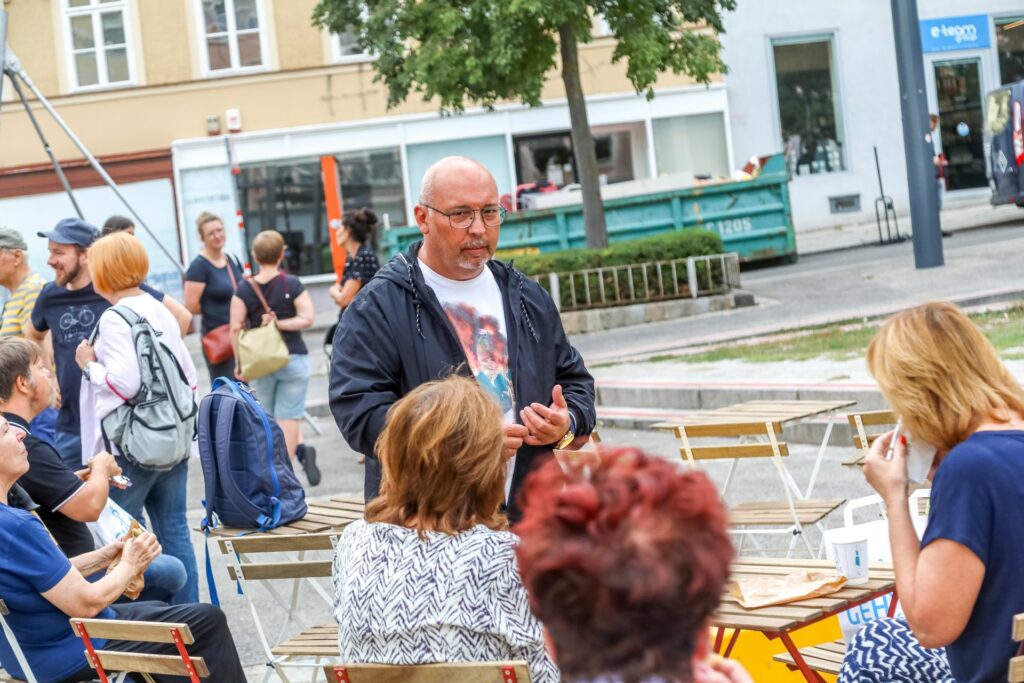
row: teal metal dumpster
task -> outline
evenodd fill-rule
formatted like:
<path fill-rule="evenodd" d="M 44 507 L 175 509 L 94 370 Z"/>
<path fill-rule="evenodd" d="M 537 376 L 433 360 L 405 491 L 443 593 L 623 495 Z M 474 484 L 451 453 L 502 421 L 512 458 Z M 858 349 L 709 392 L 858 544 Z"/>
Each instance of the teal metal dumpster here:
<path fill-rule="evenodd" d="M 702 228 L 716 231 L 721 235 L 726 252 L 737 252 L 743 261 L 779 258 L 795 259 L 796 247 L 788 188 L 789 177 L 783 156 L 779 154 L 762 158 L 760 174 L 748 180 L 716 182 L 669 191 L 605 200 L 605 216 L 609 241 L 614 242 L 641 238 L 689 228 Z M 509 213 L 500 233 L 498 250 L 522 250 L 546 252 L 586 246 L 582 205 L 575 204 L 553 208 Z M 383 248 L 390 257 L 421 237 L 417 227 L 390 228 L 383 236 Z"/>

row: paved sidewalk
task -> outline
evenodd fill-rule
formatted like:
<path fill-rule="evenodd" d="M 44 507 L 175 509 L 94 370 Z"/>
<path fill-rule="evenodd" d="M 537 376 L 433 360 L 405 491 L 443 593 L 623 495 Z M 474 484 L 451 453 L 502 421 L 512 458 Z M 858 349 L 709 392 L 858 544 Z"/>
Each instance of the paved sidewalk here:
<path fill-rule="evenodd" d="M 944 240 L 946 266 L 923 270 L 915 270 L 911 242 L 810 256 L 793 265 L 743 272 L 742 287 L 754 294 L 758 302 L 756 306 L 688 318 L 573 336 L 572 340 L 590 366 L 676 354 L 685 348 L 774 333 L 785 330 L 868 317 L 884 316 L 928 300 L 947 299 L 964 305 L 1024 298 L 1024 275 L 1019 256 L 1024 248 L 1024 226 L 1020 224 L 959 233 Z"/>
<path fill-rule="evenodd" d="M 952 233 L 1010 223 L 1019 223 L 1024 217 L 1024 210 L 1012 205 L 991 206 L 986 196 L 957 201 L 947 201 L 940 218 L 943 231 Z M 870 245 L 879 244 L 879 227 L 875 220 L 871 219 L 865 222 L 797 232 L 797 251 L 800 256 Z M 910 213 L 898 214 L 893 229 L 908 237 L 911 233 Z M 886 229 L 884 220 L 881 228 L 884 235 Z"/>

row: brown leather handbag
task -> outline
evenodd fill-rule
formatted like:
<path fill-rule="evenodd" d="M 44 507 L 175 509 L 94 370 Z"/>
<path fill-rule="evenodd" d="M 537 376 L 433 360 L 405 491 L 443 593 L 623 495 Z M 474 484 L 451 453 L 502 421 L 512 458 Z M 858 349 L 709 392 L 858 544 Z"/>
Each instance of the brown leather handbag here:
<path fill-rule="evenodd" d="M 230 328 L 230 324 L 223 324 L 211 330 L 200 338 L 204 354 L 211 364 L 220 364 L 234 357 Z M 233 292 L 237 290 L 237 282 L 232 267 L 235 263 L 229 254 L 227 257 L 227 270 L 232 283 Z"/>

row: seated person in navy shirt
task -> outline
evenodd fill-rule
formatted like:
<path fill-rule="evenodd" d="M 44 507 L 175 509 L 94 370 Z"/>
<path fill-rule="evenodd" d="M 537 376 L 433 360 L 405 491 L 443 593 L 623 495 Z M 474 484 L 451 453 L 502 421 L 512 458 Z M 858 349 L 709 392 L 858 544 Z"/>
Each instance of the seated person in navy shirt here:
<path fill-rule="evenodd" d="M 1008 664 L 1017 647 L 1010 637 L 1014 614 L 1024 612 L 1024 583 L 1020 579 L 1024 556 L 1024 395 L 1019 381 L 1007 370 L 982 332 L 952 303 L 930 303 L 898 314 L 884 324 L 868 348 L 868 367 L 902 424 L 900 437 L 890 432 L 875 441 L 865 463 L 865 476 L 885 503 L 898 595 L 907 619 L 874 621 L 857 634 L 847 652 L 838 682 L 871 681 L 950 681 L 976 683 L 1007 680 Z M 908 484 L 929 475 L 933 483 L 928 524 L 920 543 L 915 533 L 907 501 Z M 885 459 L 891 443 L 894 447 L 891 459 Z"/>
<path fill-rule="evenodd" d="M 6 419 L 0 418 L 0 595 L 10 611 L 7 621 L 39 683 L 71 683 L 93 679 L 95 675 L 83 657 L 83 644 L 70 628 L 69 617 L 115 619 L 188 624 L 196 640 L 189 653 L 204 658 L 211 672 L 210 682 L 245 683 L 246 679 L 222 611 L 208 604 L 170 606 L 156 602 L 111 605 L 125 590 L 133 576 L 143 572 L 161 550 L 156 538 L 150 532 L 124 542 L 118 542 L 68 560 L 37 517 L 31 512 L 9 506 L 6 501 L 17 480 L 29 470 L 24 430 L 12 428 Z M 174 643 L 143 644 L 93 639 L 95 648 L 174 655 L 178 652 Z M 0 632 L 0 665 L 16 678 L 27 678 L 4 634 Z M 119 565 L 93 583 L 86 578 L 107 569 L 116 556 L 121 555 Z M 162 683 L 180 679 L 158 675 L 154 677 Z"/>
<path fill-rule="evenodd" d="M 67 467 L 50 444 L 32 434 L 30 426 L 32 418 L 52 402 L 52 388 L 49 369 L 44 362 L 39 349 L 34 343 L 24 339 L 9 337 L 0 339 L 0 411 L 12 428 L 26 431 L 24 442 L 29 460 L 29 470 L 17 483 L 38 507 L 35 511 L 66 556 L 72 557 L 90 552 L 95 549 L 94 537 L 85 523 L 97 521 L 107 504 L 111 477 L 122 472 L 110 453 L 100 453 L 90 463 L 89 468 L 74 472 Z M 187 581 L 186 570 L 181 561 L 172 555 L 160 554 L 145 571 L 145 587 L 139 599 L 171 602 Z M 14 507 L 25 507 L 9 498 L 8 503 Z"/>

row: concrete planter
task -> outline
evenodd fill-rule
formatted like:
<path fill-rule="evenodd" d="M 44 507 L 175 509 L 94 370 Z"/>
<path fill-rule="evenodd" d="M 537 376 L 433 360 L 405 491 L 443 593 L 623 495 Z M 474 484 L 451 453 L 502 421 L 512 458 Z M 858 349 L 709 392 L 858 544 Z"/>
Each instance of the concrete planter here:
<path fill-rule="evenodd" d="M 753 297 L 747 293 L 735 291 L 724 294 L 627 305 L 560 313 L 566 333 L 572 335 L 611 329 L 652 322 L 677 319 L 708 312 L 727 310 L 746 305 L 754 305 Z"/>

